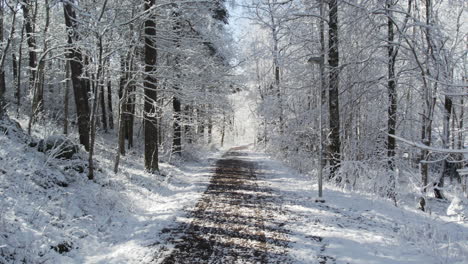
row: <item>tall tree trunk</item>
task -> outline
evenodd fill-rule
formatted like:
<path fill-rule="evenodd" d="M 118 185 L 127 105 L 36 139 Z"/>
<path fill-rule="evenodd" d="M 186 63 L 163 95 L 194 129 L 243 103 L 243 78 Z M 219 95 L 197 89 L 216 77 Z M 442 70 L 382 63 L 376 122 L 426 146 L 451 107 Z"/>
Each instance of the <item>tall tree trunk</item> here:
<path fill-rule="evenodd" d="M 122 54 L 120 60 L 120 65 L 121 71 L 119 83 L 119 141 L 118 139 L 119 147 L 119 151 L 121 155 L 125 156 L 125 140 L 127 131 L 126 126 L 127 120 L 126 122 L 127 108 L 126 110 L 128 97 L 127 93 L 128 89 L 127 76 L 128 76 L 126 66 L 126 60 Z"/>
<path fill-rule="evenodd" d="M 112 84 L 110 78 L 107 83 L 107 98 L 108 116 L 109 127 L 112 131 L 114 128 L 113 112 L 112 99 Z"/>
<path fill-rule="evenodd" d="M 278 45 L 279 41 L 277 29 L 274 26 L 272 29 L 272 33 L 274 45 L 273 56 L 274 56 L 273 61 L 274 77 L 274 81 L 275 85 L 274 86 L 276 90 L 275 93 L 277 97 L 278 103 L 277 101 L 279 112 L 279 118 L 278 116 L 279 122 L 278 127 L 280 135 L 282 135 L 284 131 L 283 126 L 283 111 L 282 98 L 280 82 L 280 72 L 279 57 L 280 57 Z M 274 23 L 273 17 L 272 19 L 273 23 Z"/>
<path fill-rule="evenodd" d="M 118 149 L 115 162 L 114 169 L 114 173 L 117 173 L 120 161 L 120 155 L 124 156 L 125 154 L 125 125 L 124 116 L 122 113 L 124 110 L 124 103 L 125 99 L 123 98 L 127 98 L 128 89 L 128 85 L 126 83 L 119 92 L 120 93 L 121 92 L 122 94 L 118 103 Z"/>
<path fill-rule="evenodd" d="M 18 65 L 18 59 L 16 56 L 14 50 L 12 53 L 12 62 L 13 80 L 14 86 L 16 89 L 15 94 L 15 98 L 18 98 L 20 95 L 18 89 L 18 76 L 19 72 Z"/>
<path fill-rule="evenodd" d="M 324 106 L 326 106 L 327 96 L 326 84 L 325 65 L 326 52 L 325 33 L 325 24 L 324 19 L 320 19 L 319 23 L 320 33 L 320 53 L 321 63 L 319 68 L 320 74 L 320 108 L 319 115 L 320 139 L 321 139 L 319 148 L 320 152 L 319 155 L 321 164 L 320 165 L 320 185 L 322 184 L 323 174 L 323 169 L 326 165 L 325 150 L 324 146 L 324 142 L 326 137 L 326 128 L 324 125 Z M 320 0 L 320 16 L 324 18 L 325 12 L 325 0 Z"/>
<path fill-rule="evenodd" d="M 50 8 L 48 0 L 44 0 L 45 12 L 45 23 L 43 31 L 43 50 L 44 54 L 41 55 L 39 61 L 35 63 L 39 64 L 38 65 L 36 73 L 36 77 L 34 79 L 33 94 L 34 94 L 33 98 L 32 107 L 32 120 L 34 120 L 37 114 L 44 110 L 44 94 L 45 66 L 46 68 L 45 58 L 48 47 L 47 42 L 47 34 L 49 26 L 50 20 Z"/>
<path fill-rule="evenodd" d="M 34 14 L 31 14 L 31 0 L 25 0 L 22 4 L 23 15 L 24 19 L 24 27 L 26 31 L 26 35 L 28 48 L 29 60 L 29 75 L 30 73 L 29 82 L 29 89 L 32 90 L 34 86 L 35 82 L 36 74 L 37 56 L 36 51 L 36 42 L 34 34 L 34 29 L 33 27 L 35 22 L 34 19 Z"/>
<path fill-rule="evenodd" d="M 63 132 L 66 136 L 68 134 L 69 120 L 68 122 L 69 114 L 69 94 L 71 78 L 70 75 L 70 66 L 69 61 L 65 62 L 65 78 L 66 80 L 64 86 L 65 90 L 64 95 L 64 117 L 63 128 Z"/>
<path fill-rule="evenodd" d="M 17 102 L 17 114 L 19 117 L 19 112 L 21 104 L 21 98 L 22 94 L 21 89 L 21 76 L 22 56 L 22 46 L 24 38 L 24 33 L 25 27 L 23 22 L 20 39 L 20 42 L 18 46 L 18 55 L 17 72 L 16 79 L 17 77 L 16 84 L 16 91 L 15 95 Z"/>
<path fill-rule="evenodd" d="M 341 154 L 340 129 L 339 95 L 339 69 L 338 24 L 338 4 L 337 0 L 329 0 L 329 40 L 328 61 L 330 70 L 329 77 L 329 112 L 330 134 L 330 162 L 331 172 L 330 177 L 334 177 L 336 172 L 340 168 Z M 336 179 L 339 183 L 342 180 L 338 178 Z"/>
<path fill-rule="evenodd" d="M 442 148 L 448 148 L 450 144 L 449 139 L 450 141 L 450 119 L 452 112 L 452 99 L 446 95 L 444 103 L 443 122 Z M 444 185 L 444 179 L 446 175 L 447 171 L 449 171 L 449 165 L 447 159 L 443 159 L 442 170 L 437 180 L 434 184 L 434 192 L 435 198 L 440 199 L 445 199 L 443 194 L 442 189 Z"/>
<path fill-rule="evenodd" d="M 208 144 L 211 144 L 212 142 L 212 136 L 213 124 L 211 115 L 208 119 Z"/>
<path fill-rule="evenodd" d="M 158 108 L 156 114 L 157 112 L 157 122 L 158 134 L 157 139 L 158 137 L 158 146 L 162 146 L 164 141 L 164 135 L 166 134 L 164 130 L 164 127 L 162 121 L 163 118 L 162 113 L 162 108 Z M 162 98 L 161 96 L 156 102 L 157 102 L 157 105 L 161 105 L 159 106 L 165 105 L 163 96 Z"/>
<path fill-rule="evenodd" d="M 124 122 L 122 118 L 121 112 L 123 111 L 123 107 L 122 100 L 119 100 L 118 109 L 118 119 L 117 123 L 118 127 L 118 132 L 117 136 L 118 140 L 118 148 L 114 165 L 114 173 L 117 173 L 118 171 L 120 160 L 121 155 L 125 155 L 125 148 L 124 127 Z M 126 93 L 126 89 L 125 88 L 124 93 Z"/>
<path fill-rule="evenodd" d="M 103 67 L 101 75 L 102 73 L 102 84 L 100 87 L 100 93 L 101 95 L 100 100 L 101 112 L 102 116 L 101 117 L 101 121 L 103 128 L 106 134 L 108 131 L 108 125 L 107 110 L 107 106 L 105 101 L 106 97 L 106 86 L 105 79 L 104 64 Z M 100 81 L 99 79 L 98 82 Z"/>
<path fill-rule="evenodd" d="M 463 134 L 464 128 L 465 109 L 465 104 L 464 99 L 462 96 L 460 99 L 460 112 L 458 128 L 458 144 L 457 148 L 460 149 L 462 149 L 465 141 L 464 138 L 464 132 Z M 465 78 L 465 82 L 467 81 Z"/>
<path fill-rule="evenodd" d="M 144 92 L 145 97 L 144 104 L 144 118 L 145 144 L 144 142 L 145 150 L 145 169 L 152 173 L 159 171 L 158 158 L 158 138 L 157 109 L 155 105 L 157 101 L 157 80 L 154 76 L 156 72 L 157 54 L 155 43 L 156 31 L 155 16 L 151 15 L 145 20 L 145 69 Z M 155 4 L 155 0 L 149 0 L 144 3 L 145 11 L 149 11 Z"/>
<path fill-rule="evenodd" d="M 4 39 L 3 35 L 4 23 L 4 2 L 0 0 L 0 42 L 3 43 L 1 52 L 0 65 L 0 120 L 6 115 L 6 111 L 5 106 L 6 108 L 5 96 L 6 90 L 5 75 L 4 68 L 7 52 L 9 48 L 12 41 L 15 28 L 16 15 L 16 11 L 13 11 L 12 23 L 11 24 L 10 33 L 5 44 L 3 40 Z"/>
<path fill-rule="evenodd" d="M 128 141 L 128 149 L 132 148 L 134 144 L 133 141 L 134 135 L 134 128 L 135 106 L 136 100 L 135 95 L 136 89 L 135 85 L 133 81 L 130 81 L 130 85 L 129 90 L 128 99 L 126 103 L 127 104 L 126 108 L 127 112 L 126 117 L 126 137 Z"/>
<path fill-rule="evenodd" d="M 34 81 L 32 89 L 33 94 L 32 103 L 31 113 L 28 125 L 28 134 L 32 133 L 31 132 L 32 126 L 36 119 L 38 114 L 44 111 L 44 91 L 45 69 L 46 65 L 45 60 L 48 52 L 47 37 L 47 32 L 49 27 L 50 19 L 50 9 L 49 5 L 48 0 L 44 0 L 45 12 L 45 25 L 43 31 L 43 51 L 38 60 L 36 57 L 37 68 L 35 72 L 36 76 L 34 77 Z M 37 14 L 37 0 L 35 9 Z"/>
<path fill-rule="evenodd" d="M 129 89 L 129 84 L 127 80 L 127 72 L 125 64 L 126 60 L 122 54 L 121 58 L 121 72 L 119 84 L 119 90 L 118 113 L 117 112 L 118 119 L 117 123 L 118 133 L 118 149 L 114 166 L 114 173 L 117 173 L 120 161 L 120 156 L 126 154 L 125 147 L 126 122 L 125 117 L 125 109 L 127 102 L 128 95 Z M 128 56 L 134 56 L 132 51 L 133 47 L 129 47 Z"/>
<path fill-rule="evenodd" d="M 172 153 L 180 155 L 182 150 L 181 141 L 181 104 L 179 100 L 175 95 L 173 98 L 173 109 L 174 113 L 173 120 L 173 136 Z"/>
<path fill-rule="evenodd" d="M 205 119 L 203 110 L 204 106 L 202 103 L 197 110 L 197 128 L 198 138 L 199 138 L 203 141 L 200 143 L 204 144 L 205 142 Z"/>
<path fill-rule="evenodd" d="M 103 85 L 104 85 L 102 76 L 103 70 L 103 51 L 102 36 L 99 36 L 98 41 L 98 49 L 99 53 L 98 58 L 98 69 L 96 74 L 95 85 L 94 94 L 95 92 L 94 98 L 92 101 L 92 105 L 90 123 L 90 144 L 88 160 L 88 179 L 93 181 L 94 177 L 94 163 L 93 159 L 95 138 L 96 134 L 96 126 L 97 122 L 96 120 L 96 116 L 98 109 L 98 104 L 100 100 L 101 96 L 101 91 L 103 91 Z M 107 0 L 103 3 L 103 9 L 105 9 L 106 4 Z"/>
<path fill-rule="evenodd" d="M 100 100 L 100 96 L 103 96 L 100 91 L 103 91 L 104 81 L 103 74 L 104 70 L 103 49 L 103 35 L 97 35 L 97 47 L 98 53 L 97 64 L 97 70 L 94 81 L 95 85 L 94 93 L 94 97 L 92 101 L 92 109 L 90 123 L 91 123 L 90 136 L 90 144 L 88 160 L 88 179 L 93 181 L 94 177 L 94 163 L 93 159 L 95 138 L 96 136 L 96 126 L 97 122 L 96 117 L 98 110 L 98 105 Z M 105 11 L 108 0 L 104 0 L 99 17 L 98 16 L 97 22 L 99 23 Z"/>
<path fill-rule="evenodd" d="M 100 92 L 101 95 L 100 100 L 101 112 L 102 116 L 101 117 L 101 121 L 103 128 L 106 134 L 108 131 L 108 126 L 107 121 L 108 123 L 107 115 L 106 111 L 107 112 L 105 100 L 105 85 L 101 85 L 100 88 L 101 91 Z"/>
<path fill-rule="evenodd" d="M 6 86 L 5 81 L 5 75 L 3 67 L 3 65 L 0 69 L 0 120 L 4 118 L 2 117 L 4 116 L 6 111 L 5 106 L 6 106 L 5 99 Z M 4 4 L 2 0 L 0 3 L 0 43 L 3 43 L 4 37 L 3 38 L 4 18 Z M 6 50 L 2 50 L 2 56 L 5 56 Z"/>
<path fill-rule="evenodd" d="M 79 48 L 74 46 L 73 42 L 79 40 L 79 36 L 77 32 L 77 23 L 75 11 L 73 9 L 74 0 L 66 1 L 63 4 L 65 21 L 68 32 L 68 46 L 66 55 L 69 62 L 70 63 L 71 77 L 74 93 L 76 109 L 78 118 L 78 126 L 80 142 L 84 146 L 86 150 L 89 150 L 89 123 L 90 111 L 88 103 L 88 94 L 86 81 L 81 76 L 83 73 L 83 57 Z"/>
<path fill-rule="evenodd" d="M 220 143 L 221 147 L 223 147 L 225 138 L 226 121 L 226 114 L 227 113 L 223 112 L 223 118 L 221 130 L 221 139 Z"/>
<path fill-rule="evenodd" d="M 427 76 L 430 76 L 430 72 L 429 67 L 430 57 L 433 57 L 433 51 L 431 39 L 431 28 L 432 14 L 432 4 L 431 0 L 425 0 L 426 8 L 426 25 L 425 29 L 427 46 L 426 57 L 426 69 L 422 71 L 423 85 L 423 93 L 424 109 L 422 119 L 423 119 L 422 126 L 422 134 L 421 132 L 422 143 L 426 145 L 426 146 L 430 146 L 432 137 L 432 127 L 433 115 L 436 98 L 437 97 L 433 96 L 432 86 L 427 80 Z M 423 192 L 426 192 L 428 184 L 429 179 L 428 174 L 428 165 L 426 161 L 429 156 L 429 152 L 426 150 L 421 150 L 421 178 L 423 186 Z"/>
<path fill-rule="evenodd" d="M 89 93 L 93 92 L 94 94 L 94 89 L 93 85 L 91 81 L 91 77 L 89 73 L 89 69 L 90 61 L 89 56 L 85 55 L 83 57 L 83 62 L 84 68 L 83 66 L 84 76 L 83 81 L 84 81 L 86 88 L 87 92 Z"/>
<path fill-rule="evenodd" d="M 387 127 L 388 131 L 387 142 L 387 152 L 389 172 L 389 179 L 388 194 L 395 202 L 395 185 L 396 185 L 394 172 L 395 162 L 394 160 L 395 156 L 396 140 L 393 136 L 396 134 L 397 104 L 397 96 L 395 74 L 395 69 L 396 57 L 398 50 L 394 45 L 394 27 L 393 23 L 392 10 L 394 6 L 393 4 L 393 0 L 386 0 L 387 24 L 387 35 L 388 69 L 387 89 L 388 91 L 388 118 Z"/>
<path fill-rule="evenodd" d="M 187 104 L 184 108 L 185 115 L 184 134 L 185 139 L 188 144 L 192 144 L 193 135 L 192 134 L 192 127 L 191 129 L 192 123 L 192 110 L 191 106 Z"/>
<path fill-rule="evenodd" d="M 182 135 L 181 126 L 181 103 L 178 97 L 178 91 L 180 88 L 177 83 L 180 79 L 179 55 L 175 53 L 174 58 L 173 65 L 176 78 L 176 83 L 173 88 L 174 88 L 175 93 L 172 99 L 173 113 L 173 131 L 172 154 L 181 155 L 182 148 L 181 133 Z M 175 20 L 175 24 L 173 27 L 173 31 L 176 37 L 174 43 L 177 49 L 181 48 L 180 47 L 180 33 L 181 27 L 179 19 L 180 15 L 178 11 L 178 6 L 174 6 L 175 11 L 173 11 L 172 15 Z M 178 50 L 175 51 L 178 52 Z"/>

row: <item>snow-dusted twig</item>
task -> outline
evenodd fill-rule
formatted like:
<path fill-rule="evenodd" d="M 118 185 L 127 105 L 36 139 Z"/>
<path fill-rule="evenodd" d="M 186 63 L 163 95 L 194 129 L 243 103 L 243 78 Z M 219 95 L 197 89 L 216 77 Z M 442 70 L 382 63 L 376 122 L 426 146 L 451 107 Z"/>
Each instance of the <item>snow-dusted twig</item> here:
<path fill-rule="evenodd" d="M 461 153 L 463 154 L 467 153 L 468 155 L 468 150 L 466 149 L 449 149 L 437 148 L 428 146 L 421 143 L 416 142 L 412 141 L 399 137 L 395 135 L 387 134 L 388 135 L 402 142 L 411 146 L 418 147 L 416 148 L 427 150 L 432 152 L 443 153 L 452 153 L 457 154 Z"/>

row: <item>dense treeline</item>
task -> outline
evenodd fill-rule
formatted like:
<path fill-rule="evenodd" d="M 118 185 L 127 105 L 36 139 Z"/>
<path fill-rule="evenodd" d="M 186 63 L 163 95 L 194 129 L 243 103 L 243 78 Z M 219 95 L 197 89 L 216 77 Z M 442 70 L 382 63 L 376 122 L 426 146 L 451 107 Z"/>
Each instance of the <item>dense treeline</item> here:
<path fill-rule="evenodd" d="M 117 0 L 113 1 L 75 0 L 1 0 L 0 4 L 1 18 L 0 24 L 1 50 L 0 93 L 0 113 L 4 118 L 28 116 L 28 133 L 33 132 L 35 125 L 50 122 L 63 125 L 63 133 L 73 137 L 77 134 L 81 144 L 89 154 L 89 179 L 93 178 L 93 156 L 96 137 L 111 131 L 115 134 L 118 151 L 115 166 L 117 172 L 120 156 L 136 145 L 144 145 L 144 161 L 147 171 L 158 172 L 158 152 L 171 155 L 181 155 L 186 144 L 211 144 L 214 127 L 225 128 L 222 122 L 231 111 L 227 98 L 232 87 L 227 77 L 230 73 L 232 52 L 231 41 L 226 29 L 228 14 L 223 0 L 203 1 L 155 1 Z"/>
<path fill-rule="evenodd" d="M 369 189 L 394 198 L 398 180 L 415 182 L 422 192 L 430 191 L 438 198 L 443 198 L 444 177 L 461 180 L 455 170 L 462 167 L 465 159 L 456 149 L 464 149 L 466 124 L 467 68 L 467 49 L 466 1 L 409 0 L 401 1 L 297 1 L 255 0 L 245 2 L 248 18 L 255 26 L 254 31 L 262 33 L 248 40 L 249 48 L 245 55 L 254 58 L 248 67 L 257 99 L 259 127 L 257 141 L 300 170 L 311 171 L 318 167 L 316 162 L 322 138 L 329 177 L 344 185 Z M 413 171 L 419 166 L 420 174 L 409 179 L 401 176 L 401 172 Z"/>
<path fill-rule="evenodd" d="M 1 4 L 0 116 L 28 116 L 28 133 L 39 123 L 52 120 L 62 124 L 64 134 L 78 135 L 79 141 L 89 153 L 89 179 L 93 178 L 93 156 L 96 137 L 111 130 L 115 132 L 117 152 L 115 167 L 117 172 L 120 156 L 137 145 L 144 147 L 144 163 L 148 171 L 157 172 L 160 154 L 181 155 L 187 145 L 212 143 L 214 131 L 218 129 L 222 145 L 227 125 L 232 124 L 232 110 L 227 96 L 233 92 L 232 61 L 242 62 L 256 96 L 257 143 L 278 154 L 300 170 L 309 171 L 326 164 L 328 178 L 340 184 L 370 188 L 394 199 L 401 172 L 419 169 L 419 176 L 409 179 L 419 186 L 422 193 L 430 190 L 438 198 L 445 197 L 442 192 L 445 178 L 462 180 L 455 170 L 462 167 L 465 159 L 459 150 L 465 147 L 467 79 L 467 45 L 466 4 L 462 1 L 425 0 L 345 1 L 260 0 L 238 1 L 250 22 L 244 42 L 245 59 L 233 59 L 235 53 L 227 27 L 228 14 L 224 1 L 148 1 L 125 0 L 109 1 L 3 0 Z M 376 176 L 364 178 L 360 175 L 373 170 Z"/>

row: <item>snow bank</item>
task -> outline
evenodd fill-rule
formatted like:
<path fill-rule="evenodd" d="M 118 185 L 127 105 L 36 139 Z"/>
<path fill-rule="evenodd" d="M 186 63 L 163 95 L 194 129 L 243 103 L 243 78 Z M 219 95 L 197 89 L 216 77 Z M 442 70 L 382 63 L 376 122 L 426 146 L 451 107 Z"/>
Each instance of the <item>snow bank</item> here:
<path fill-rule="evenodd" d="M 108 146 L 115 146 L 114 137 L 100 138 L 97 143 L 96 164 L 97 164 L 96 181 L 91 181 L 75 166 L 87 164 L 78 157 L 72 160 L 64 160 L 54 159 L 52 155 L 38 152 L 14 133 L 0 133 L 0 263 L 140 263 L 144 261 L 150 261 L 155 254 L 153 244 L 158 243 L 158 233 L 178 216 L 182 214 L 184 208 L 192 206 L 204 190 L 211 173 L 212 157 L 220 156 L 220 152 L 208 155 L 205 151 L 196 154 L 199 161 L 176 166 L 166 163 L 161 163 L 161 175 L 153 175 L 145 172 L 142 163 L 141 150 L 130 151 L 121 161 L 120 171 L 116 175 L 112 172 L 115 150 Z M 86 155 L 81 151 L 82 157 L 85 161 Z"/>
<path fill-rule="evenodd" d="M 432 214 L 422 212 L 416 209 L 412 198 L 399 201 L 399 207 L 395 207 L 392 201 L 370 194 L 353 192 L 330 186 L 325 186 L 324 193 L 325 203 L 316 203 L 317 188 L 316 179 L 302 175 L 278 162 L 272 161 L 265 155 L 252 153 L 252 159 L 257 160 L 261 166 L 266 184 L 275 191 L 282 194 L 289 219 L 285 219 L 285 228 L 291 230 L 290 237 L 292 241 L 290 252 L 296 263 L 351 263 L 362 264 L 373 263 L 377 264 L 412 263 L 457 264 L 468 263 L 468 222 L 457 222 L 453 217 L 445 216 L 445 211 L 438 208 L 447 208 L 449 204 L 428 200 L 432 210 Z"/>

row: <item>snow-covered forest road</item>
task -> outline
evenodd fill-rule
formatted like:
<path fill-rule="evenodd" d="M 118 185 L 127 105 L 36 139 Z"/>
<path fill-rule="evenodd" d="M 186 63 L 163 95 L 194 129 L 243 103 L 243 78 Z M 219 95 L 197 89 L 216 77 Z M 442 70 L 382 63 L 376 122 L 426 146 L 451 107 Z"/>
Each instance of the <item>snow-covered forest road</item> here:
<path fill-rule="evenodd" d="M 283 228 L 285 224 L 280 217 L 284 218 L 285 213 L 282 209 L 282 201 L 280 196 L 272 191 L 259 176 L 256 162 L 249 160 L 247 152 L 242 152 L 242 147 L 228 152 L 218 161 L 216 170 L 207 189 L 195 208 L 187 212 L 186 218 L 182 218 L 173 229 L 164 229 L 163 234 L 167 242 L 158 258 L 158 263 L 290 263 L 287 255 L 288 239 L 287 230 Z"/>
<path fill-rule="evenodd" d="M 468 258 L 466 250 L 466 224 L 428 216 L 402 200 L 397 208 L 392 202 L 367 195 L 329 187 L 325 191 L 326 203 L 317 203 L 315 198 L 316 186 L 311 179 L 288 168 L 264 154 L 256 152 L 247 147 L 238 147 L 230 150 L 217 162 L 211 179 L 204 193 L 193 207 L 176 217 L 172 224 L 162 229 L 154 246 L 154 256 L 148 263 L 168 264 L 180 263 L 332 263 L 463 263 Z M 449 236 L 451 241 L 450 247 L 443 246 Z M 435 204 L 433 208 L 435 213 L 439 209 Z"/>

